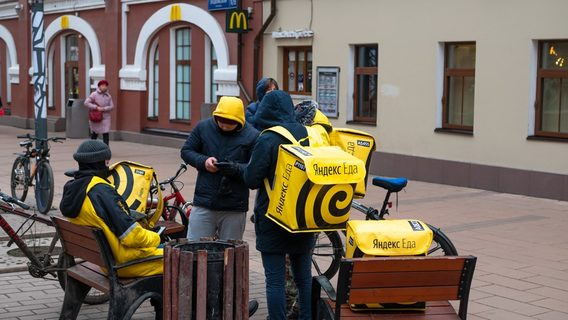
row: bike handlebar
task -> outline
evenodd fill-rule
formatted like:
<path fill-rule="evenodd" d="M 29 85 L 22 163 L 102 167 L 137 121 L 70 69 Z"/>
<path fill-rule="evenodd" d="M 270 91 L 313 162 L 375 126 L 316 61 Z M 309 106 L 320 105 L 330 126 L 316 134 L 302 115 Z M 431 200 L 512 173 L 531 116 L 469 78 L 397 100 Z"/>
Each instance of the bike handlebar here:
<path fill-rule="evenodd" d="M 168 184 L 172 183 L 171 182 L 176 180 L 180 175 L 186 171 L 187 171 L 187 166 L 183 161 L 180 165 L 180 166 L 174 176 L 167 179 L 158 183 L 161 186 Z"/>
<path fill-rule="evenodd" d="M 24 139 L 26 139 L 34 141 L 39 141 L 48 142 L 46 141 L 61 142 L 62 140 L 66 140 L 66 137 L 55 137 L 43 138 L 39 138 L 28 133 L 25 135 L 18 135 L 17 138 Z"/>
<path fill-rule="evenodd" d="M 23 202 L 6 194 L 2 192 L 0 192 L 0 199 L 5 202 L 15 204 L 26 210 L 30 209 L 30 206 Z"/>

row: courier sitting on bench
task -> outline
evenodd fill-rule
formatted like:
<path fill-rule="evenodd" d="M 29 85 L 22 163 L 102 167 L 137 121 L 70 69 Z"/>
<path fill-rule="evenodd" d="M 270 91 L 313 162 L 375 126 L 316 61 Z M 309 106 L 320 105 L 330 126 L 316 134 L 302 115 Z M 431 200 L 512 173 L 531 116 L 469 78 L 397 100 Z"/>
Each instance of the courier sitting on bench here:
<path fill-rule="evenodd" d="M 98 140 L 87 140 L 82 143 L 72 157 L 78 162 L 79 170 L 74 173 L 74 179 L 69 181 L 65 185 L 60 206 L 62 214 L 75 224 L 99 228 L 105 235 L 117 264 L 123 264 L 133 260 L 141 259 L 156 256 L 163 257 L 163 249 L 157 248 L 160 243 L 160 236 L 155 232 L 145 229 L 130 216 L 128 206 L 124 200 L 116 191 L 111 183 L 103 177 L 108 176 L 108 163 L 111 157 L 111 152 L 107 145 Z M 134 277 L 155 275 L 163 273 L 163 259 L 157 259 L 152 261 L 123 268 L 117 271 L 120 277 Z"/>
<path fill-rule="evenodd" d="M 342 259 L 337 282 L 337 292 L 333 288 L 328 279 L 323 276 L 313 277 L 312 301 L 314 313 L 313 319 L 338 319 L 342 318 L 357 319 L 423 319 L 458 319 L 465 320 L 467 316 L 467 307 L 470 288 L 477 257 L 469 256 L 420 256 L 418 257 L 381 257 Z M 382 310 L 352 311 L 349 305 L 356 305 L 378 303 L 394 303 L 407 301 L 426 301 L 426 310 L 420 311 L 400 310 L 396 311 Z M 447 300 L 461 300 L 458 314 Z M 320 298 L 322 288 L 329 298 Z"/>

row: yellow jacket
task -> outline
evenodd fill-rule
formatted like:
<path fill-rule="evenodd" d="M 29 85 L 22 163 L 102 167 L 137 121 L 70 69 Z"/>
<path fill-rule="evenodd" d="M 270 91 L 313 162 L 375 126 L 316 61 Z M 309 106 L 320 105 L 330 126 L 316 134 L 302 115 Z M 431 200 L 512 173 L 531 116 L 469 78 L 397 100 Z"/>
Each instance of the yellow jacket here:
<path fill-rule="evenodd" d="M 106 180 L 95 175 L 86 175 L 84 176 L 76 176 L 74 180 L 67 182 L 64 189 L 63 198 L 60 206 L 62 212 L 71 222 L 79 225 L 95 227 L 102 229 L 107 239 L 117 264 L 121 264 L 126 262 L 151 256 L 163 256 L 163 250 L 157 247 L 160 243 L 160 238 L 157 233 L 145 229 L 129 215 L 128 207 L 121 196 L 116 192 L 113 185 Z M 120 277 L 133 277 L 163 274 L 163 259 L 160 259 L 123 268 L 118 271 Z"/>

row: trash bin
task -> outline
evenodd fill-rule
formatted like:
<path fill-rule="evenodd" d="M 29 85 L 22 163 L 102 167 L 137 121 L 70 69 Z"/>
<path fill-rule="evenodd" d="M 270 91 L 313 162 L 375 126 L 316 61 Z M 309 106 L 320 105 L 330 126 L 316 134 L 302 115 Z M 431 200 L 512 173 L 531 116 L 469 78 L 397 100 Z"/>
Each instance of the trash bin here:
<path fill-rule="evenodd" d="M 232 315 L 248 313 L 248 245 L 241 241 L 205 241 L 189 242 L 181 240 L 167 245 L 164 254 L 164 319 L 170 319 L 170 315 L 178 315 L 182 314 L 188 319 L 198 319 L 200 314 L 207 320 L 211 320 L 228 318 L 233 319 Z M 206 260 L 206 268 L 198 268 L 199 263 L 203 264 Z M 192 253 L 192 263 L 190 257 Z"/>
<path fill-rule="evenodd" d="M 66 106 L 66 134 L 67 138 L 89 138 L 88 108 L 84 106 L 84 99 L 69 99 Z"/>

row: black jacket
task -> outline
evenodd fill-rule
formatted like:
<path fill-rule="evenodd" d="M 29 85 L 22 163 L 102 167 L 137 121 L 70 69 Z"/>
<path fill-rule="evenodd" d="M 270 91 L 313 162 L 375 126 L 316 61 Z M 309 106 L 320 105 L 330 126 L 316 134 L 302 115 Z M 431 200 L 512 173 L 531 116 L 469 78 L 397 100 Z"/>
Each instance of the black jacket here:
<path fill-rule="evenodd" d="M 249 191 L 241 179 L 225 177 L 220 173 L 211 173 L 206 170 L 204 163 L 210 157 L 214 157 L 219 161 L 231 161 L 239 163 L 248 163 L 252 147 L 258 135 L 258 131 L 245 123 L 244 127 L 238 131 L 227 133 L 220 130 L 213 117 L 199 122 L 186 141 L 181 150 L 181 157 L 184 161 L 197 169 L 198 174 L 193 201 L 194 205 L 203 207 L 213 210 L 244 212 L 248 211 L 248 205 Z"/>
<path fill-rule="evenodd" d="M 251 159 L 244 172 L 244 179 L 247 186 L 252 189 L 258 189 L 254 210 L 256 218 L 255 224 L 256 240 L 256 247 L 258 251 L 269 253 L 304 253 L 312 250 L 314 243 L 314 235 L 310 233 L 290 233 L 265 216 L 268 206 L 268 196 L 262 181 L 267 177 L 271 185 L 274 179 L 279 145 L 291 143 L 277 133 L 269 131 L 261 134 L 257 140 L 252 151 Z M 255 117 L 257 128 L 263 130 L 278 125 L 282 126 L 292 133 L 295 138 L 299 140 L 307 136 L 306 128 L 295 120 L 294 107 L 290 95 L 284 92 L 276 90 L 268 93 L 263 99 Z"/>

